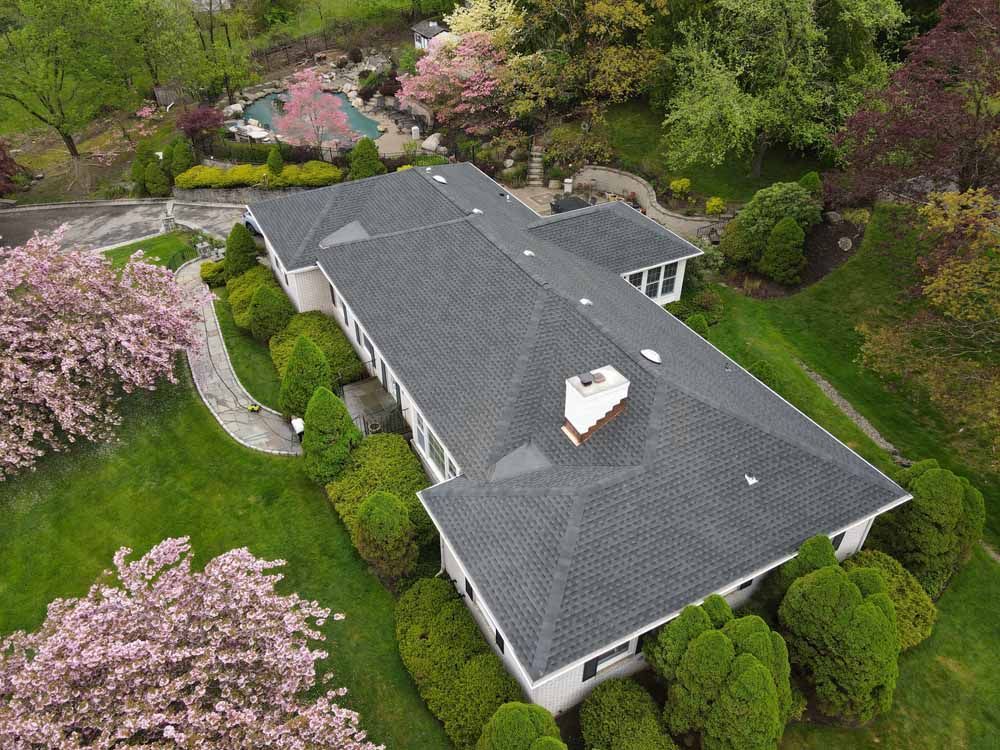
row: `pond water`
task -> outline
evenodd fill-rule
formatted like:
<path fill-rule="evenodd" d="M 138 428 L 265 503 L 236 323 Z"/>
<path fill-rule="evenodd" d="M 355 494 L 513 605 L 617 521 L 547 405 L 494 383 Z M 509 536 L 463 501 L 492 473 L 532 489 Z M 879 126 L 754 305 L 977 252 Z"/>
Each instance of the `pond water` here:
<path fill-rule="evenodd" d="M 341 108 L 347 116 L 349 125 L 352 131 L 360 136 L 376 139 L 381 135 L 378 130 L 376 121 L 366 116 L 351 104 L 347 97 L 342 93 L 326 94 L 337 97 L 341 103 Z M 255 101 L 244 110 L 244 120 L 256 119 L 264 129 L 272 130 L 272 121 L 278 113 L 278 98 L 282 94 L 270 94 Z"/>

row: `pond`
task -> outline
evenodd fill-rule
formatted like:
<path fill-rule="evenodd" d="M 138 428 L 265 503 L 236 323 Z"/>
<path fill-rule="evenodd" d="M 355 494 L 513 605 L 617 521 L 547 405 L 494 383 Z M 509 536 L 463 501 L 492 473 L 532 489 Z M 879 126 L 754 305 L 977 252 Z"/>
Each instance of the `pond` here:
<path fill-rule="evenodd" d="M 349 125 L 352 131 L 360 137 L 368 137 L 374 140 L 380 136 L 376 121 L 366 116 L 351 104 L 347 96 L 342 93 L 330 94 L 336 97 L 341 101 L 341 108 L 347 116 Z M 278 113 L 278 99 L 284 93 L 278 93 L 267 95 L 255 101 L 244 109 L 244 120 L 254 119 L 259 121 L 261 127 L 272 131 L 272 121 Z"/>

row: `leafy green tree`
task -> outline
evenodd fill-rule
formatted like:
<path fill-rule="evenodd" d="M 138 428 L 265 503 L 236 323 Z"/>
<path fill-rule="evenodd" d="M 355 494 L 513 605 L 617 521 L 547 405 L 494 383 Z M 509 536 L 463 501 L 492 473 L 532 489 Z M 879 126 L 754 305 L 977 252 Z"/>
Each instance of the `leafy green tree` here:
<path fill-rule="evenodd" d="M 188 170 L 196 164 L 196 157 L 192 143 L 184 137 L 175 143 L 172 150 L 171 172 L 174 177 Z"/>
<path fill-rule="evenodd" d="M 170 185 L 167 177 L 158 158 L 154 157 L 145 167 L 143 184 L 146 192 L 153 197 L 164 197 L 170 195 Z"/>
<path fill-rule="evenodd" d="M 232 279 L 237 277 L 252 269 L 257 265 L 258 248 L 250 231 L 241 223 L 236 223 L 232 228 L 227 239 L 224 260 L 227 276 Z"/>
<path fill-rule="evenodd" d="M 371 138 L 361 138 L 354 146 L 348 154 L 348 159 L 350 167 L 350 180 L 361 179 L 386 173 L 387 169 L 384 163 L 379 160 L 377 146 Z"/>
<path fill-rule="evenodd" d="M 728 262 L 739 265 L 754 267 L 764 252 L 772 229 L 785 217 L 792 217 L 804 232 L 821 220 L 821 207 L 816 197 L 798 183 L 775 183 L 770 186 L 757 191 L 753 197 L 735 219 L 727 225 L 720 247 Z"/>
<path fill-rule="evenodd" d="M 501 705 L 487 723 L 476 746 L 476 750 L 543 750 L 547 748 L 565 750 L 566 746 L 562 743 L 559 730 L 551 714 L 541 706 L 516 702 Z M 539 742 L 543 738 L 553 739 L 556 743 L 547 743 Z"/>
<path fill-rule="evenodd" d="M 376 492 L 364 500 L 358 508 L 357 525 L 358 550 L 362 557 L 374 567 L 383 578 L 393 580 L 406 575 L 412 570 L 417 558 L 418 550 L 414 540 L 414 530 L 409 518 L 407 507 L 397 496 L 386 492 Z"/>
<path fill-rule="evenodd" d="M 341 473 L 346 465 L 352 450 L 363 440 L 360 431 L 354 423 L 343 401 L 325 386 L 319 386 L 308 401 L 304 416 L 305 432 L 303 439 L 304 467 L 312 480 L 324 485 L 335 480 Z"/>
<path fill-rule="evenodd" d="M 267 159 L 267 163 L 268 171 L 273 175 L 280 175 L 284 167 L 284 160 L 279 147 L 275 145 L 269 151 Z"/>
<path fill-rule="evenodd" d="M 819 710 L 826 716 L 852 722 L 865 722 L 891 708 L 898 672 L 899 641 L 893 604 L 877 571 L 857 567 L 848 574 L 841 566 L 831 565 L 809 573 L 793 582 L 779 608 L 779 619 L 787 638 L 791 661 L 804 673 L 816 692 Z M 872 591 L 874 582 L 882 591 Z"/>
<path fill-rule="evenodd" d="M 309 402 L 317 388 L 327 386 L 330 382 L 329 366 L 322 352 L 311 340 L 301 335 L 296 342 L 281 382 L 279 393 L 279 407 L 285 416 L 304 415 Z"/>
<path fill-rule="evenodd" d="M 782 284 L 791 285 L 798 283 L 806 264 L 804 252 L 805 233 L 793 217 L 785 217 L 774 226 L 770 233 L 767 244 L 757 265 L 757 269 L 766 276 Z"/>
<path fill-rule="evenodd" d="M 981 537 L 985 514 L 983 495 L 964 478 L 940 467 L 936 461 L 932 459 L 919 462 L 900 473 L 897 480 L 913 494 L 913 499 L 899 507 L 877 518 L 870 533 L 869 545 L 884 551 L 896 559 L 913 574 L 932 598 L 940 596 L 955 570 Z"/>
<path fill-rule="evenodd" d="M 294 306 L 282 289 L 275 286 L 268 285 L 260 287 L 253 295 L 250 306 L 250 330 L 254 338 L 266 343 L 271 337 L 283 330 L 288 324 L 295 312 Z"/>

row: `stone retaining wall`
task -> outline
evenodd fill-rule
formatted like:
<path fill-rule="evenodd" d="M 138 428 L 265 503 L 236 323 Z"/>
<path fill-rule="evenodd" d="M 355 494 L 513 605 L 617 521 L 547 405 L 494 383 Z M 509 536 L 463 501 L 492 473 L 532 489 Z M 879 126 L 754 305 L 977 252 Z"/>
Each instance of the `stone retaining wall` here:
<path fill-rule="evenodd" d="M 265 190 L 253 187 L 222 189 L 183 189 L 174 187 L 173 192 L 175 200 L 214 203 L 238 204 L 243 205 L 258 202 L 309 189 L 304 187 L 292 187 L 279 190 Z"/>

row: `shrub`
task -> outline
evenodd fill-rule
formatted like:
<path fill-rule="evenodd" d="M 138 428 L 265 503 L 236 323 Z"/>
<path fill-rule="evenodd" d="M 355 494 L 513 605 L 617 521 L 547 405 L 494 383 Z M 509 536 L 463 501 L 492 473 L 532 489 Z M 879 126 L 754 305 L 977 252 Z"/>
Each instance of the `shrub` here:
<path fill-rule="evenodd" d="M 859 552 L 844 562 L 843 567 L 849 571 L 858 568 L 867 568 L 876 570 L 882 574 L 886 585 L 886 590 L 894 605 L 901 650 L 909 649 L 923 641 L 931 634 L 937 615 L 936 607 L 917 579 L 896 560 L 890 556 L 877 550 L 867 549 Z"/>
<path fill-rule="evenodd" d="M 444 156 L 439 154 L 417 154 L 412 161 L 412 165 L 416 167 L 420 167 L 445 165 L 449 163 L 449 159 Z"/>
<path fill-rule="evenodd" d="M 803 249 L 805 240 L 805 233 L 792 217 L 785 217 L 774 226 L 770 233 L 767 244 L 757 264 L 757 269 L 766 276 L 782 284 L 791 285 L 798 283 L 806 264 L 806 260 Z"/>
<path fill-rule="evenodd" d="M 733 619 L 733 613 L 728 602 L 721 596 L 717 594 L 712 594 L 700 605 L 708 616 L 712 626 L 717 629 L 722 628 L 725 624 Z"/>
<path fill-rule="evenodd" d="M 299 335 L 306 335 L 322 350 L 330 367 L 332 382 L 328 385 L 333 386 L 349 383 L 364 378 L 367 374 L 362 363 L 345 335 L 334 319 L 317 310 L 293 315 L 286 327 L 272 338 L 269 345 L 271 357 L 279 376 L 283 375 L 296 340 Z"/>
<path fill-rule="evenodd" d="M 784 728 L 778 709 L 774 684 L 764 666 L 750 654 L 741 654 L 733 660 L 727 678 L 706 718 L 701 747 L 705 750 L 737 750 L 777 748 Z"/>
<path fill-rule="evenodd" d="M 168 179 L 159 160 L 155 157 L 145 166 L 144 177 L 144 184 L 145 190 L 150 196 L 157 197 L 164 197 L 170 195 L 170 184 Z"/>
<path fill-rule="evenodd" d="M 349 153 L 348 158 L 350 166 L 350 180 L 361 179 L 386 173 L 387 169 L 384 163 L 379 160 L 377 147 L 371 138 L 361 138 L 354 146 Z"/>
<path fill-rule="evenodd" d="M 678 301 L 666 304 L 664 308 L 673 315 L 681 320 L 685 320 L 698 312 L 698 308 L 693 303 L 690 299 L 683 298 Z"/>
<path fill-rule="evenodd" d="M 171 173 L 175 179 L 178 175 L 188 170 L 196 164 L 196 157 L 192 143 L 186 139 L 179 139 L 173 146 L 172 150 Z"/>
<path fill-rule="evenodd" d="M 338 479 L 327 486 L 327 491 L 331 501 L 356 541 L 357 507 L 371 494 L 377 491 L 391 492 L 402 500 L 408 509 L 418 545 L 424 546 L 435 539 L 434 527 L 415 494 L 429 485 L 419 459 L 413 452 L 405 438 L 394 434 L 377 434 L 365 438 L 352 454 L 347 467 Z"/>
<path fill-rule="evenodd" d="M 763 383 L 777 392 L 778 379 L 776 370 L 772 363 L 766 360 L 759 360 L 751 365 L 748 369 L 748 372 Z"/>
<path fill-rule="evenodd" d="M 713 325 L 718 323 L 722 320 L 725 308 L 721 296 L 715 289 L 709 288 L 705 288 L 696 293 L 691 300 L 692 304 L 704 314 L 709 324 Z"/>
<path fill-rule="evenodd" d="M 614 150 L 602 129 L 592 128 L 585 133 L 577 124 L 567 124 L 556 125 L 546 133 L 546 161 L 577 167 L 584 162 L 597 163 L 607 163 L 611 158 Z"/>
<path fill-rule="evenodd" d="M 831 565 L 811 572 L 792 583 L 779 608 L 779 620 L 785 632 L 792 662 L 804 673 L 816 692 L 819 710 L 827 716 L 852 721 L 865 722 L 891 708 L 898 672 L 899 640 L 892 601 L 884 591 L 864 594 L 855 582 L 863 568 L 855 568 L 850 576 L 838 565 Z"/>
<path fill-rule="evenodd" d="M 373 566 L 383 579 L 394 580 L 410 573 L 417 559 L 418 550 L 414 540 L 413 528 L 406 505 L 395 495 L 385 492 L 375 492 L 358 507 L 357 526 L 358 550 L 363 559 Z M 357 443 L 362 438 L 358 432 Z M 318 393 L 327 389 L 319 389 Z M 345 450 L 344 461 L 347 457 Z"/>
<path fill-rule="evenodd" d="M 224 261 L 227 277 L 231 279 L 241 275 L 258 265 L 257 260 L 258 249 L 255 241 L 248 228 L 241 223 L 235 223 L 227 237 Z"/>
<path fill-rule="evenodd" d="M 356 47 L 352 47 L 348 52 L 347 56 L 350 61 L 351 62 L 356 64 L 361 62 L 363 59 L 363 55 L 362 50 Z"/>
<path fill-rule="evenodd" d="M 696 313 L 688 317 L 685 322 L 693 331 L 703 338 L 707 338 L 709 333 L 709 327 L 708 322 L 704 314 L 700 313 Z"/>
<path fill-rule="evenodd" d="M 309 400 L 304 414 L 305 430 L 302 444 L 306 472 L 313 481 L 325 484 L 335 479 L 341 473 L 348 462 L 351 450 L 361 443 L 362 436 L 360 430 L 356 427 L 343 401 L 327 388 L 322 386 L 317 388 Z"/>
<path fill-rule="evenodd" d="M 580 724 L 585 746 L 589 750 L 602 750 L 627 746 L 635 748 L 666 749 L 674 747 L 672 741 L 661 732 L 659 724 L 659 712 L 655 702 L 648 692 L 631 679 L 611 678 L 597 685 L 583 703 L 580 710 Z M 640 737 L 649 739 L 648 745 L 624 744 L 632 737 Z"/>
<path fill-rule="evenodd" d="M 668 682 L 673 681 L 676 676 L 676 670 L 690 642 L 699 635 L 713 628 L 711 619 L 702 607 L 687 605 L 678 616 L 664 625 L 654 636 L 645 640 L 643 647 L 643 654 L 654 671 Z"/>
<path fill-rule="evenodd" d="M 141 196 L 147 194 L 145 182 L 146 178 L 146 167 L 156 158 L 151 141 L 145 140 L 141 140 L 137 145 L 135 153 L 130 169 L 130 176 L 133 183 L 133 187 L 135 194 Z"/>
<path fill-rule="evenodd" d="M 326 386 L 330 381 L 329 366 L 321 350 L 307 336 L 298 336 L 280 385 L 279 396 L 279 407 L 285 416 L 304 415 L 309 402 L 317 388 Z"/>
<path fill-rule="evenodd" d="M 446 732 L 457 747 L 471 749 L 483 732 L 484 727 L 500 706 L 519 699 L 520 691 L 515 681 L 506 673 L 501 662 L 489 649 L 473 619 L 449 582 L 436 578 L 419 580 L 401 596 L 396 606 L 396 635 L 401 658 L 429 708 L 443 723 Z"/>
<path fill-rule="evenodd" d="M 277 146 L 273 146 L 270 150 L 267 159 L 266 165 L 270 174 L 276 176 L 281 175 L 284 168 L 284 160 L 280 150 Z"/>
<path fill-rule="evenodd" d="M 286 187 L 321 187 L 341 182 L 343 178 L 343 171 L 338 167 L 323 161 L 312 160 L 301 164 L 293 164 L 284 166 L 280 175 L 273 178 L 268 186 L 275 189 Z"/>
<path fill-rule="evenodd" d="M 849 209 L 844 209 L 841 213 L 843 219 L 848 222 L 860 227 L 867 226 L 871 219 L 871 213 L 869 209 L 865 208 L 851 208 Z"/>
<path fill-rule="evenodd" d="M 770 572 L 754 596 L 754 600 L 769 614 L 774 613 L 791 585 L 796 579 L 821 568 L 838 564 L 832 542 L 828 536 L 820 534 L 812 537 L 803 542 L 795 556 Z"/>
<path fill-rule="evenodd" d="M 671 194 L 676 198 L 681 199 L 686 199 L 690 193 L 691 187 L 691 180 L 687 178 L 679 178 L 670 181 L 669 186 Z"/>
<path fill-rule="evenodd" d="M 301 164 L 286 164 L 278 174 L 273 174 L 267 165 L 243 164 L 231 167 L 213 167 L 197 165 L 177 175 L 175 181 L 177 187 L 185 189 L 226 189 L 246 187 L 254 187 L 264 189 L 280 189 L 288 187 L 319 187 L 339 183 L 343 178 L 343 171 L 336 166 L 323 161 L 312 160 Z"/>
<path fill-rule="evenodd" d="M 823 191 L 822 181 L 819 175 L 816 171 L 809 171 L 801 176 L 797 183 L 816 196 L 820 196 Z"/>
<path fill-rule="evenodd" d="M 891 555 L 913 574 L 933 599 L 941 594 L 951 576 L 981 537 L 985 516 L 983 495 L 964 478 L 939 467 L 935 460 L 927 460 L 915 464 L 896 477 L 913 495 L 913 499 L 899 507 L 878 517 L 872 527 L 869 544 Z"/>
<path fill-rule="evenodd" d="M 249 311 L 250 331 L 255 338 L 266 343 L 272 336 L 284 329 L 295 312 L 294 306 L 281 288 L 274 286 L 264 286 L 256 290 L 252 298 Z"/>
<path fill-rule="evenodd" d="M 554 749 L 566 750 L 565 744 L 561 742 L 559 730 L 551 714 L 541 706 L 516 702 L 502 704 L 486 724 L 475 750 L 538 750 L 539 746 L 538 740 L 543 737 L 556 740 L 555 744 L 548 743 Z"/>
<path fill-rule="evenodd" d="M 804 231 L 818 222 L 821 217 L 819 201 L 810 192 L 797 183 L 777 183 L 758 191 L 734 220 L 728 224 L 719 246 L 729 263 L 754 267 L 765 250 L 771 231 L 775 225 L 785 217 L 791 217 Z"/>
<path fill-rule="evenodd" d="M 228 301 L 233 315 L 234 321 L 238 327 L 248 330 L 250 326 L 250 307 L 254 293 L 261 287 L 266 286 L 279 287 L 270 270 L 267 266 L 256 264 L 253 268 L 233 278 L 229 278 L 226 284 L 228 292 Z"/>
<path fill-rule="evenodd" d="M 201 266 L 200 271 L 201 281 L 211 287 L 217 287 L 223 285 L 226 280 L 226 272 L 224 262 L 205 261 Z"/>
<path fill-rule="evenodd" d="M 210 106 L 199 106 L 199 107 L 182 111 L 177 120 L 177 126 L 192 142 L 201 144 L 220 129 L 223 124 L 223 115 L 217 108 Z"/>
<path fill-rule="evenodd" d="M 705 206 L 705 213 L 709 216 L 719 216 L 726 212 L 726 203 L 724 199 L 718 196 L 714 196 L 707 199 Z"/>

